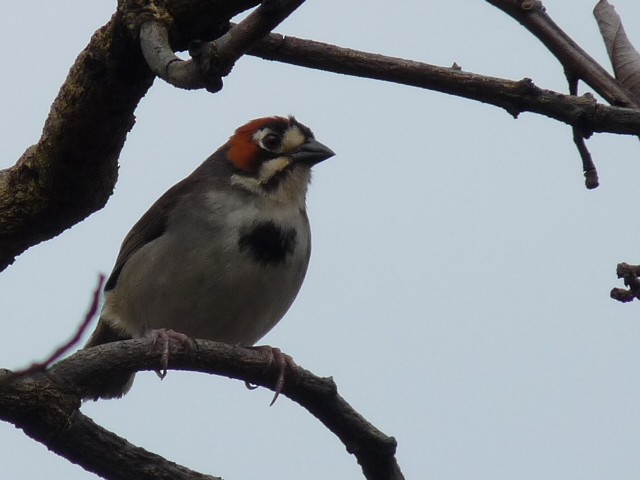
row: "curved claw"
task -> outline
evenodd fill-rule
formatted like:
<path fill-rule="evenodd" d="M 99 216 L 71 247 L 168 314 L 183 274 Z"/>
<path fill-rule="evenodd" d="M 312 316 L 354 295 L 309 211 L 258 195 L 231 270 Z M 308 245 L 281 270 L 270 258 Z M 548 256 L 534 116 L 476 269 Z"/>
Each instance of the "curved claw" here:
<path fill-rule="evenodd" d="M 274 405 L 284 387 L 285 381 L 285 372 L 288 367 L 294 371 L 297 367 L 297 366 L 292 357 L 283 353 L 279 348 L 266 345 L 249 348 L 262 352 L 267 358 L 267 370 L 274 361 L 280 370 L 274 387 L 275 394 L 269 406 Z M 258 387 L 251 384 L 248 381 L 245 385 L 252 390 Z"/>
<path fill-rule="evenodd" d="M 161 369 L 156 371 L 156 373 L 161 380 L 166 377 L 168 368 L 169 352 L 169 343 L 171 339 L 179 341 L 185 348 L 190 349 L 191 347 L 191 341 L 188 336 L 170 329 L 169 330 L 163 329 L 157 329 L 149 332 L 149 334 L 155 347 L 160 342 L 162 342 L 162 348 L 160 362 Z"/>

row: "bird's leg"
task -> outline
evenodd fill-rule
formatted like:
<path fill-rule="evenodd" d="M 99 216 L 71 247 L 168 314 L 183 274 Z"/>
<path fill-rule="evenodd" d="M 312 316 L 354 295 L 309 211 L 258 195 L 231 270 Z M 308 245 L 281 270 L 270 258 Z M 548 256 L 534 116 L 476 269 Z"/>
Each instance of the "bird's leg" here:
<path fill-rule="evenodd" d="M 161 365 L 161 369 L 155 371 L 161 380 L 166 376 L 168 367 L 169 353 L 169 343 L 171 339 L 179 341 L 185 349 L 190 349 L 192 345 L 189 337 L 179 332 L 169 329 L 156 329 L 149 332 L 149 335 L 152 340 L 154 346 L 158 345 L 161 341 L 161 348 L 162 348 L 160 361 Z"/>
<path fill-rule="evenodd" d="M 266 357 L 268 363 L 266 368 L 268 369 L 274 361 L 279 368 L 279 372 L 274 389 L 275 393 L 270 405 L 271 407 L 273 405 L 281 393 L 284 386 L 285 378 L 285 372 L 287 367 L 293 370 L 297 368 L 297 365 L 291 356 L 284 354 L 279 348 L 266 345 L 262 346 L 252 347 L 248 347 L 260 352 Z M 247 382 L 244 384 L 252 390 L 258 387 Z"/>

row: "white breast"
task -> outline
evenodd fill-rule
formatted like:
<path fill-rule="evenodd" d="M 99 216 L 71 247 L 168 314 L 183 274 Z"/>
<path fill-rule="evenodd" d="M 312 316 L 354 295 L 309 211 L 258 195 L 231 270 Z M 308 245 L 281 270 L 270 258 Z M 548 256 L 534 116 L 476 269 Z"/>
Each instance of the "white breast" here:
<path fill-rule="evenodd" d="M 173 216 L 167 232 L 143 247 L 131 256 L 124 267 L 115 288 L 107 293 L 102 317 L 123 326 L 133 337 L 142 336 L 151 329 L 162 328 L 172 329 L 194 338 L 202 338 L 234 344 L 252 345 L 268 332 L 286 313 L 299 291 L 306 272 L 310 250 L 310 231 L 306 214 L 296 205 L 265 206 L 257 203 L 250 204 L 212 194 L 204 208 L 184 208 Z M 295 243 L 282 262 L 259 262 L 247 241 L 242 243 L 240 239 L 254 227 L 269 221 L 280 230 L 295 232 Z"/>

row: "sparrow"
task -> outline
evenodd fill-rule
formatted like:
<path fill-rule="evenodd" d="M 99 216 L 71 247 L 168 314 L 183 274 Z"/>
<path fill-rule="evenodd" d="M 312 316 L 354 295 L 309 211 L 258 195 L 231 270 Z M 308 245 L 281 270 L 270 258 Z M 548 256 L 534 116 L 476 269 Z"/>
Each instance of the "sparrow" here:
<path fill-rule="evenodd" d="M 308 267 L 311 248 L 311 236 L 305 201 L 312 166 L 335 155 L 331 149 L 316 140 L 311 130 L 293 117 L 272 116 L 253 120 L 238 128 L 228 141 L 208 158 L 191 174 L 171 188 L 155 202 L 133 227 L 124 240 L 112 272 L 104 286 L 104 303 L 98 323 L 85 348 L 125 339 L 138 338 L 157 331 L 173 331 L 190 338 L 206 339 L 235 345 L 252 346 L 276 325 L 286 313 L 300 289 Z M 97 379 L 86 392 L 86 398 L 118 398 L 131 389 L 133 374 Z"/>

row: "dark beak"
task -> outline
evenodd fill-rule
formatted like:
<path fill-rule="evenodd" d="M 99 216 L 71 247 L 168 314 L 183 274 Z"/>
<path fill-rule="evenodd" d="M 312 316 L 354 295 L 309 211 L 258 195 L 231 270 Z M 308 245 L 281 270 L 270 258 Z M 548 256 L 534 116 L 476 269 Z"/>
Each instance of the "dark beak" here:
<path fill-rule="evenodd" d="M 291 156 L 293 162 L 297 163 L 299 162 L 314 165 L 335 155 L 335 152 L 323 144 L 313 139 L 311 139 L 299 147 Z"/>

